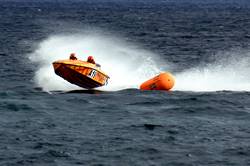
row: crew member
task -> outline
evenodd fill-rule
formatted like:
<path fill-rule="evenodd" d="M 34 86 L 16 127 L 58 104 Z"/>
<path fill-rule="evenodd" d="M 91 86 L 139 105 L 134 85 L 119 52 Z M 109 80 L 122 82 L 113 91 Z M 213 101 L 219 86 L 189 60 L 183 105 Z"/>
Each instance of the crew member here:
<path fill-rule="evenodd" d="M 96 64 L 94 58 L 92 56 L 88 56 L 87 61 L 88 62 L 94 64 Z"/>
<path fill-rule="evenodd" d="M 100 69 L 101 65 L 97 63 L 96 64 L 94 58 L 91 56 L 89 56 L 87 60 L 88 64 L 89 63 L 95 64 L 98 68 L 99 67 Z"/>
<path fill-rule="evenodd" d="M 73 60 L 77 60 L 76 55 L 75 57 L 75 53 L 71 53 L 70 56 L 70 58 L 68 59 Z"/>

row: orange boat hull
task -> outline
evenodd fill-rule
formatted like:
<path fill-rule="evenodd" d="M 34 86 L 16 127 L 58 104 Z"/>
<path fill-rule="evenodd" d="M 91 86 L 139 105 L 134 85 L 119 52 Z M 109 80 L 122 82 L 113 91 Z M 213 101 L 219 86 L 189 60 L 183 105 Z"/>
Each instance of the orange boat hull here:
<path fill-rule="evenodd" d="M 53 65 L 55 73 L 64 79 L 71 83 L 87 89 L 91 89 L 106 85 L 108 82 L 109 76 L 104 73 L 100 70 L 100 68 L 93 64 L 88 63 L 84 61 L 76 60 L 59 60 L 61 61 L 57 61 L 53 62 Z"/>

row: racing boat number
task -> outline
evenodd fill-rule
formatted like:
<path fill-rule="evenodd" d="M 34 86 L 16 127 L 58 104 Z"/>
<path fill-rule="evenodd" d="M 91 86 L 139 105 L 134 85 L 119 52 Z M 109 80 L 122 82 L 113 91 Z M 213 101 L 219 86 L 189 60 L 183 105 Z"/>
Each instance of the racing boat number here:
<path fill-rule="evenodd" d="M 96 70 L 92 70 L 88 75 L 88 77 L 93 78 L 96 76 L 97 71 Z"/>

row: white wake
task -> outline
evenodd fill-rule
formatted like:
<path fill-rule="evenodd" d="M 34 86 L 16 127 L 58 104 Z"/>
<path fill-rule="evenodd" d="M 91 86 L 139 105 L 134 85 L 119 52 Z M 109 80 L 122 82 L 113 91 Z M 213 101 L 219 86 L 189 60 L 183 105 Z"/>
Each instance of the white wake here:
<path fill-rule="evenodd" d="M 224 90 L 235 91 L 250 91 L 250 52 L 246 50 L 242 51 L 238 50 L 236 51 L 219 52 L 215 56 L 215 62 L 208 64 L 197 66 L 185 71 L 180 73 L 176 73 L 175 78 L 176 76 L 176 84 L 173 90 L 188 91 L 220 91 Z"/>
<path fill-rule="evenodd" d="M 70 53 L 76 53 L 77 59 L 85 60 L 90 55 L 92 55 L 97 63 L 101 64 L 102 70 L 110 76 L 109 85 L 101 88 L 103 90 L 118 90 L 128 88 L 138 88 L 141 83 L 153 76 L 157 74 L 161 71 L 160 67 L 155 62 L 160 59 L 157 55 L 149 51 L 142 49 L 135 45 L 123 41 L 116 37 L 112 37 L 98 33 L 88 31 L 88 32 L 77 34 L 51 36 L 39 43 L 38 47 L 29 57 L 31 61 L 38 65 L 34 79 L 37 86 L 42 87 L 44 91 L 69 90 L 81 89 L 81 88 L 71 84 L 61 78 L 54 73 L 52 62 L 57 60 L 69 58 Z"/>

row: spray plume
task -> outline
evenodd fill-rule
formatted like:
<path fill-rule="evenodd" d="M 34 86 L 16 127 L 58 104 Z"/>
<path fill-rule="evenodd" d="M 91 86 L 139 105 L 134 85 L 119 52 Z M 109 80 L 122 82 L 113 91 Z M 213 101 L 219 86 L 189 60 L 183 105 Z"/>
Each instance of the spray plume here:
<path fill-rule="evenodd" d="M 250 79 L 249 75 L 250 71 L 250 53 L 247 51 L 232 50 L 227 52 L 220 52 L 214 55 L 214 62 L 210 64 L 206 64 L 202 66 L 194 67 L 190 69 L 180 73 L 176 73 L 176 84 L 173 90 L 188 91 L 220 91 L 224 90 L 235 91 L 250 91 Z"/>
<path fill-rule="evenodd" d="M 131 45 L 120 40 L 118 38 L 110 37 L 96 33 L 90 32 L 86 32 L 86 33 L 66 35 L 58 35 L 52 36 L 40 43 L 38 48 L 29 56 L 30 60 L 38 64 L 38 69 L 35 74 L 35 81 L 38 87 L 42 87 L 44 91 L 66 90 L 75 90 L 80 88 L 67 82 L 55 74 L 53 69 L 52 62 L 57 60 L 68 59 L 70 53 L 76 53 L 77 59 L 86 60 L 87 56 L 92 55 L 97 63 L 101 64 L 102 70 L 110 76 L 110 80 L 108 86 L 102 87 L 101 90 L 118 90 L 126 88 L 137 88 L 142 82 L 160 72 L 160 71 L 155 62 L 157 55 L 139 48 L 133 45 Z"/>
<path fill-rule="evenodd" d="M 117 38 L 88 31 L 88 32 L 77 34 L 51 36 L 40 43 L 38 48 L 30 55 L 30 59 L 38 64 L 38 67 L 34 79 L 38 87 L 42 87 L 44 91 L 50 91 L 61 90 L 65 91 L 72 90 L 81 89 L 81 88 L 67 82 L 55 74 L 51 62 L 62 59 L 68 59 L 70 53 L 76 53 L 78 59 L 86 60 L 87 56 L 90 55 L 94 56 L 96 62 L 102 65 L 102 70 L 108 74 L 111 78 L 108 86 L 100 88 L 102 90 L 119 90 L 129 88 L 137 88 L 141 83 L 158 74 L 162 71 L 170 71 L 170 67 L 174 65 L 165 63 L 164 65 L 155 63 L 161 61 L 157 55 L 149 51 L 147 51 L 136 46 L 122 41 Z M 204 64 L 201 66 L 196 66 L 182 72 L 172 74 L 175 76 L 175 87 L 171 90 L 186 91 L 220 91 L 224 90 L 235 91 L 250 91 L 250 79 L 249 75 L 250 71 L 250 53 L 247 51 L 229 51 L 227 52 L 220 52 L 214 56 L 215 58 L 214 62 L 209 64 Z"/>

